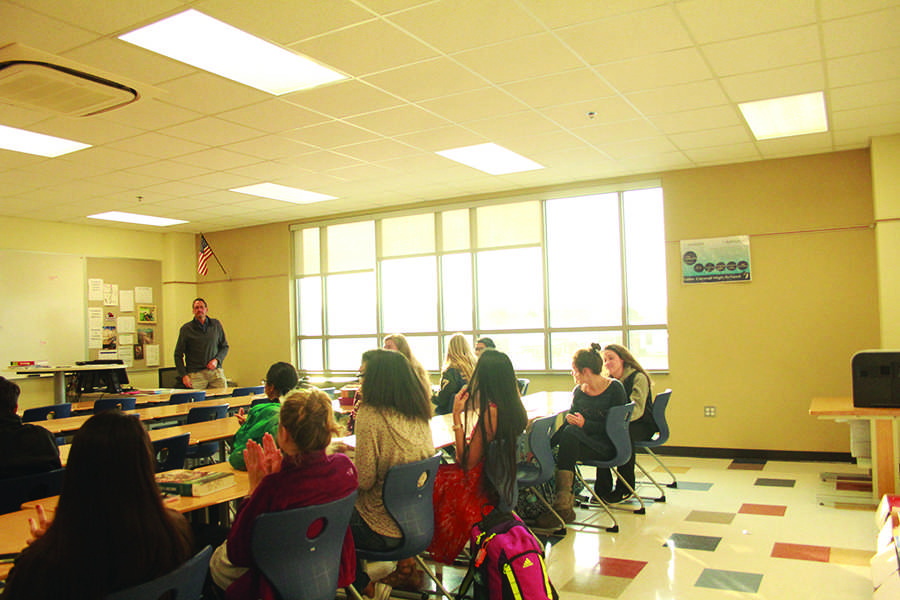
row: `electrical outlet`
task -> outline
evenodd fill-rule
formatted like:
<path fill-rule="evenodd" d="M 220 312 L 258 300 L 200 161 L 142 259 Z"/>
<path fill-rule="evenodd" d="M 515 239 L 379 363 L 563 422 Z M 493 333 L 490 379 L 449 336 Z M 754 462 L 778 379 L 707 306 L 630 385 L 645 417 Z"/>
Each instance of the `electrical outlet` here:
<path fill-rule="evenodd" d="M 714 406 L 705 406 L 704 409 L 704 416 L 707 417 L 715 417 L 716 415 L 716 407 Z"/>

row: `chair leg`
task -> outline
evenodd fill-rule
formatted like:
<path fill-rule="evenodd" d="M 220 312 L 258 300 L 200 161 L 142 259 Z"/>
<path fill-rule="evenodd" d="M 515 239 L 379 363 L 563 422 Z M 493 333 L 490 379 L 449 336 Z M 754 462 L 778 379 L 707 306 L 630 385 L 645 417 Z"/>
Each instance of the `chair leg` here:
<path fill-rule="evenodd" d="M 604 510 L 612 521 L 613 525 L 608 527 L 586 522 L 577 522 L 574 524 L 600 529 L 604 529 L 608 532 L 614 533 L 619 531 L 618 522 L 606 503 L 599 497 L 587 483 L 581 473 L 578 465 L 576 463 L 575 468 L 575 475 L 582 484 L 596 501 L 598 506 Z"/>
<path fill-rule="evenodd" d="M 416 555 L 415 558 L 417 562 L 424 571 L 435 584 L 439 592 L 444 596 L 450 600 L 454 600 L 452 594 L 445 588 L 443 584 L 436 576 L 419 555 Z"/>
<path fill-rule="evenodd" d="M 359 591 L 357 591 L 353 584 L 351 584 L 345 588 L 345 592 L 348 597 L 351 597 L 355 600 L 363 600 L 362 596 Z"/>
<path fill-rule="evenodd" d="M 660 494 L 660 496 L 655 498 L 648 498 L 655 502 L 664 503 L 666 502 L 665 492 L 659 484 L 645 468 L 636 462 L 636 467 L 642 472 L 644 476 L 648 478 L 652 484 L 656 487 Z"/>
<path fill-rule="evenodd" d="M 665 484 L 668 488 L 677 488 L 677 480 L 674 474 L 670 470 L 652 450 L 648 447 L 644 447 L 643 449 L 664 469 L 671 478 L 673 482 Z"/>
<path fill-rule="evenodd" d="M 539 489 L 535 489 L 536 496 L 539 500 L 555 517 L 560 524 L 559 528 L 552 530 L 542 530 L 544 531 L 548 531 L 554 535 L 566 536 L 566 525 L 565 521 L 555 510 L 543 495 Z"/>

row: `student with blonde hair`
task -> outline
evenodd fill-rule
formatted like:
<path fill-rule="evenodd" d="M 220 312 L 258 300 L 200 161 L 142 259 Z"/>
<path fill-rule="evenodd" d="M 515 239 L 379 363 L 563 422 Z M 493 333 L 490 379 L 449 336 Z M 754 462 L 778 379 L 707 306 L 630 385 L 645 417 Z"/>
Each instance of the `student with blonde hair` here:
<path fill-rule="evenodd" d="M 442 369 L 440 385 L 441 389 L 435 401 L 436 407 L 434 411 L 438 414 L 447 414 L 451 412 L 456 394 L 468 383 L 474 371 L 477 360 L 465 336 L 461 333 L 455 333 L 450 338 L 444 364 Z"/>

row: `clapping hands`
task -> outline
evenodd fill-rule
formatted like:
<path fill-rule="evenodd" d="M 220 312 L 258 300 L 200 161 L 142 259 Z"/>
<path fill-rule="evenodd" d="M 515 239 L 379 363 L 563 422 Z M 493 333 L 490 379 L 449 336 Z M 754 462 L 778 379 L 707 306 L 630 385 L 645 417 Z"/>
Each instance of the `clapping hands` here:
<path fill-rule="evenodd" d="M 266 475 L 280 471 L 283 455 L 276 445 L 274 439 L 270 433 L 265 433 L 262 446 L 252 440 L 248 440 L 246 448 L 243 453 L 248 473 L 251 493 Z"/>

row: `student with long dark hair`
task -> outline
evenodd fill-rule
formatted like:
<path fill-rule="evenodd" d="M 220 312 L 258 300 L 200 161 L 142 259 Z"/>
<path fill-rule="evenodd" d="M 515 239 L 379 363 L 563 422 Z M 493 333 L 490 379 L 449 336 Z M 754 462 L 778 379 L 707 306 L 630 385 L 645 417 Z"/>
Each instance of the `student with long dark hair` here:
<path fill-rule="evenodd" d="M 396 351 L 379 349 L 364 352 L 360 369 L 361 397 L 355 425 L 356 445 L 354 460 L 358 470 L 359 492 L 351 525 L 357 547 L 373 550 L 385 550 L 398 547 L 402 542 L 402 534 L 397 524 L 385 509 L 382 494 L 385 477 L 392 466 L 422 460 L 434 454 L 434 450 L 430 426 L 431 410 L 430 400 L 417 375 L 405 356 Z M 357 584 L 364 588 L 368 581 L 359 567 Z"/>
<path fill-rule="evenodd" d="M 580 349 L 573 354 L 572 373 L 576 385 L 573 391 L 572 405 L 561 428 L 554 434 L 553 441 L 558 447 L 556 470 L 556 495 L 553 507 L 566 523 L 575 521 L 573 487 L 575 463 L 584 459 L 607 460 L 615 455 L 615 447 L 606 432 L 606 421 L 609 409 L 614 406 L 627 404 L 628 400 L 622 384 L 618 381 L 602 374 L 603 366 L 602 347 L 594 342 L 589 349 Z M 559 522 L 549 510 L 537 517 L 536 525 L 541 528 L 556 528 Z M 611 475 L 609 470 L 598 469 L 597 474 L 597 484 L 611 490 Z"/>
<path fill-rule="evenodd" d="M 468 539 L 472 526 L 479 521 L 489 508 L 496 506 L 500 493 L 507 504 L 512 503 L 516 469 L 516 441 L 527 424 L 527 416 L 519 394 L 515 372 L 508 356 L 502 352 L 487 349 L 483 352 L 472 375 L 470 384 L 455 396 L 452 412 L 456 463 L 440 466 L 434 490 L 435 533 L 429 549 L 434 560 L 449 564 L 456 558 Z M 490 483 L 484 473 L 487 467 L 492 475 Z"/>
<path fill-rule="evenodd" d="M 191 528 L 183 516 L 165 507 L 155 479 L 155 461 L 147 432 L 137 418 L 115 411 L 107 411 L 91 417 L 75 434 L 67 464 L 62 490 L 53 520 L 48 525 L 42 509 L 38 509 L 39 521 L 31 527 L 36 538 L 17 560 L 1 596 L 3 600 L 55 598 L 70 600 L 99 600 L 111 593 L 152 580 L 175 569 L 192 556 Z"/>

